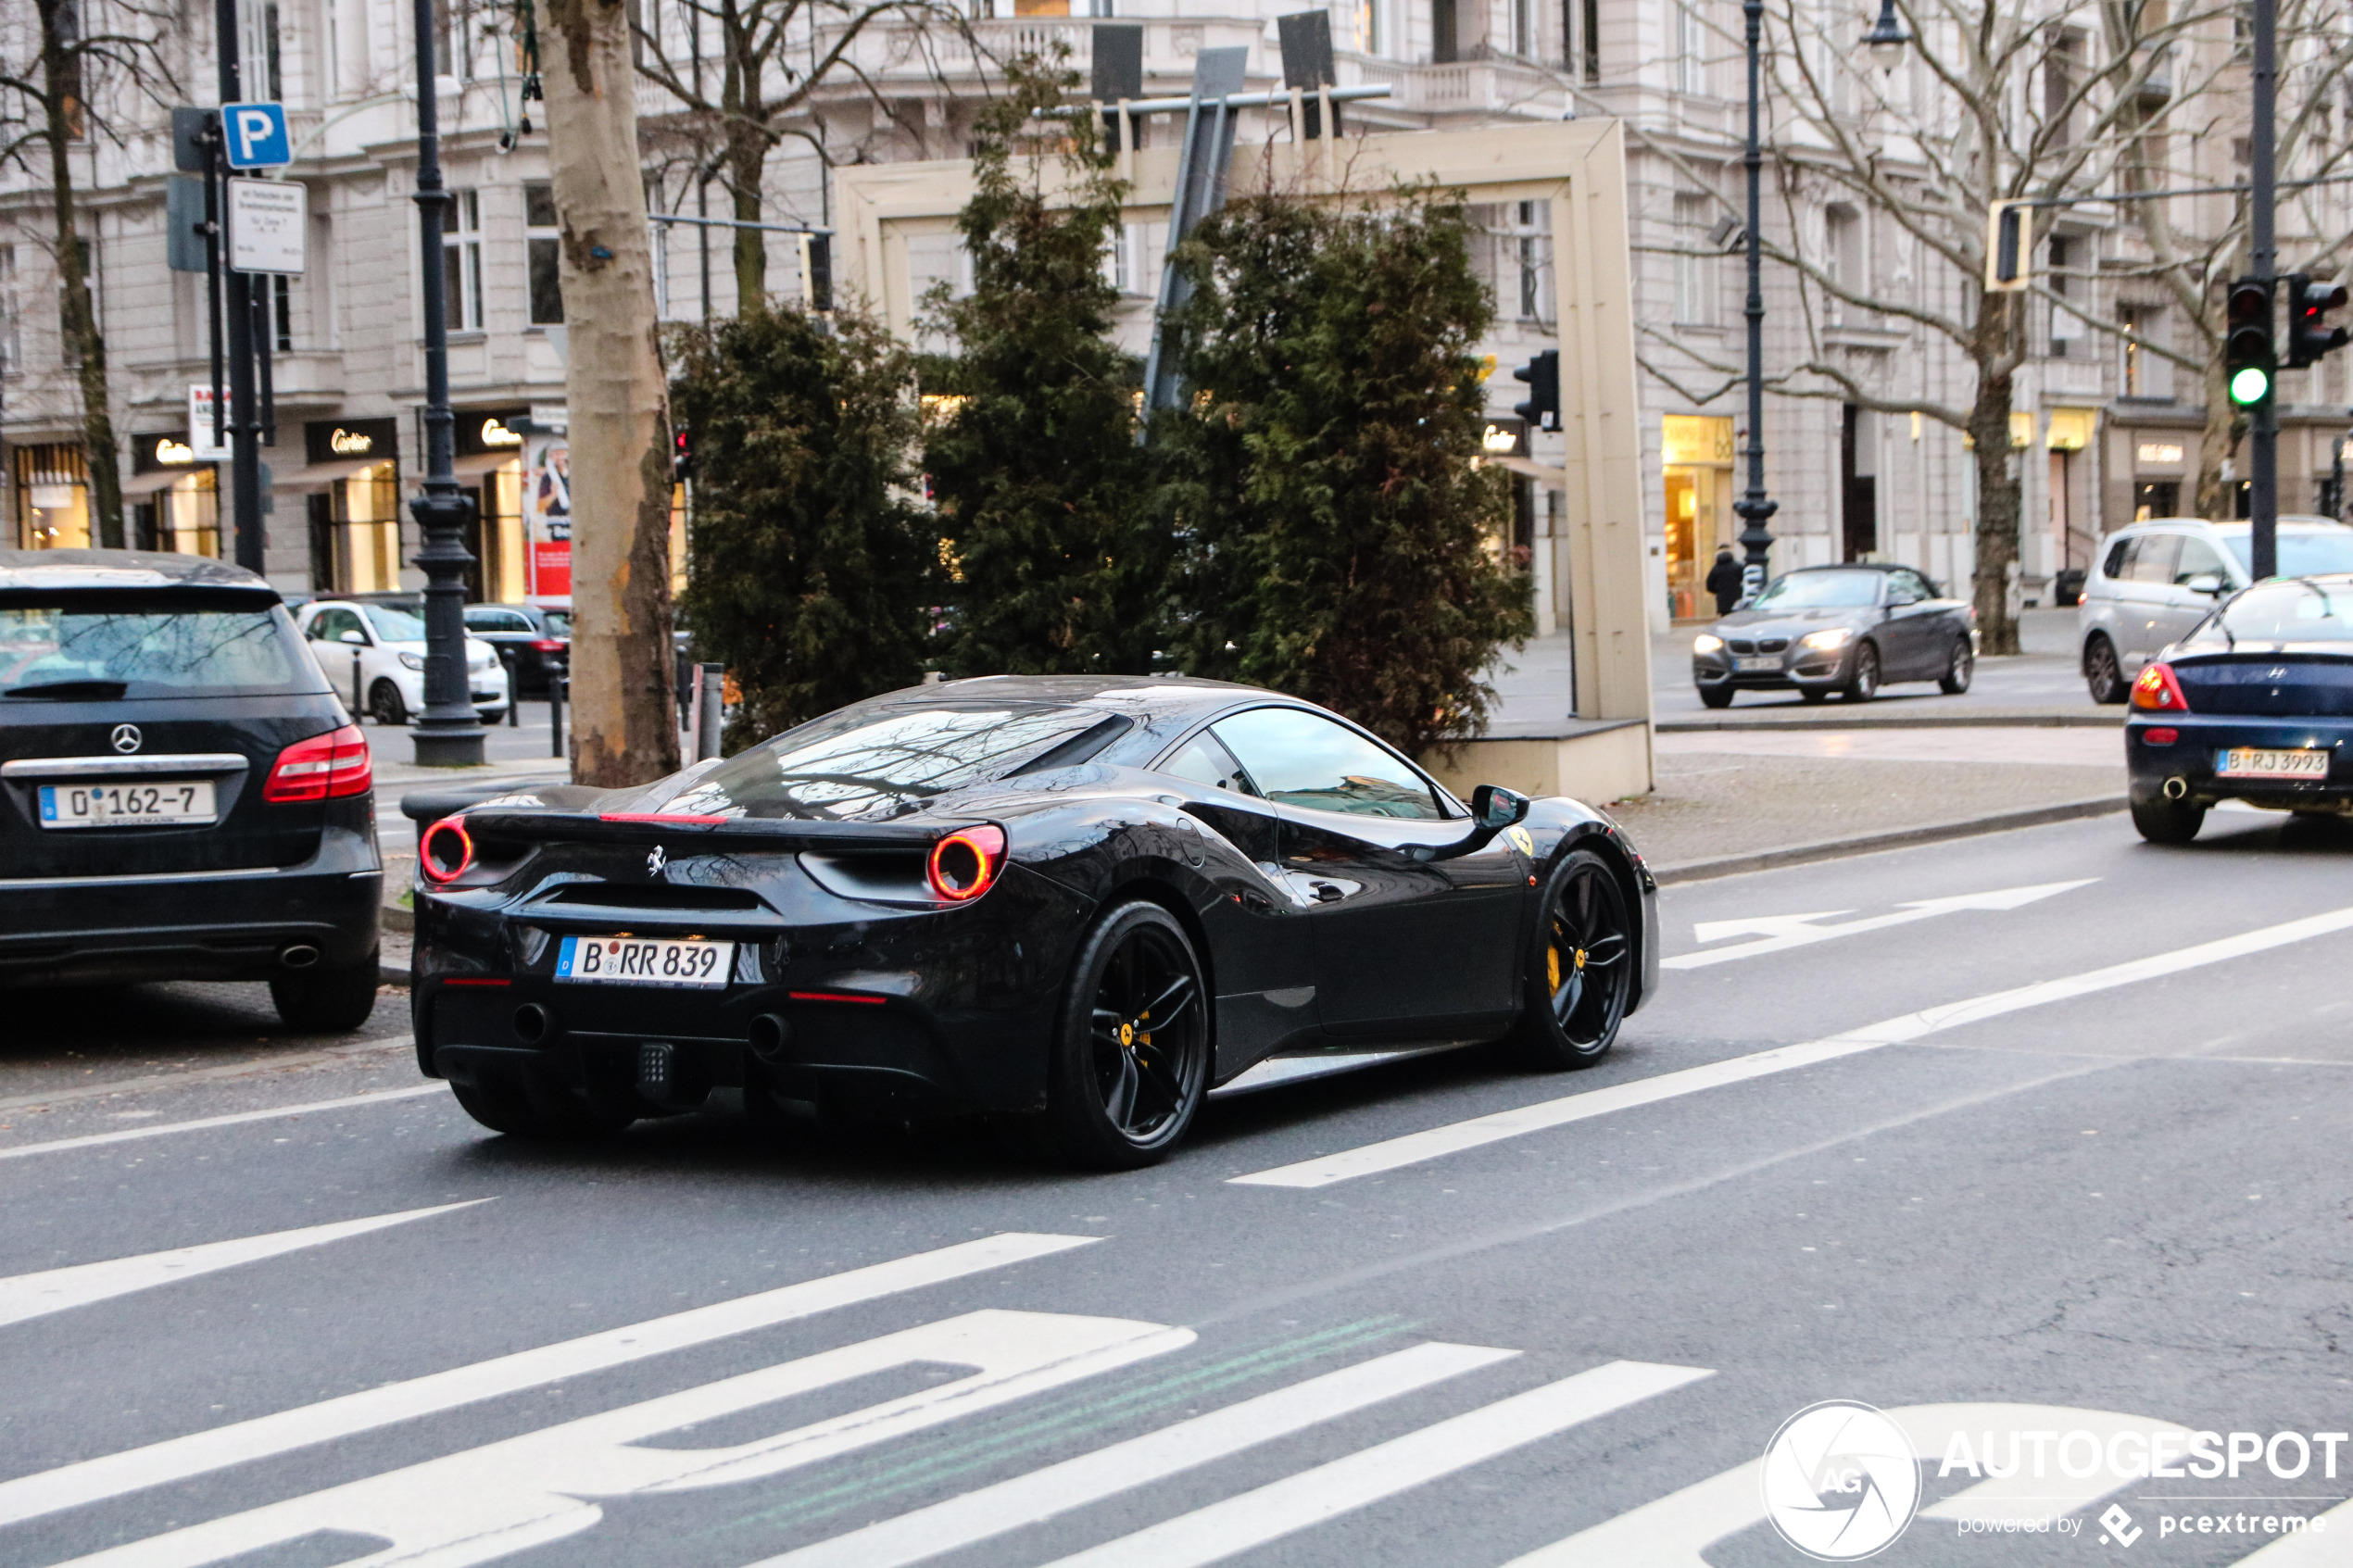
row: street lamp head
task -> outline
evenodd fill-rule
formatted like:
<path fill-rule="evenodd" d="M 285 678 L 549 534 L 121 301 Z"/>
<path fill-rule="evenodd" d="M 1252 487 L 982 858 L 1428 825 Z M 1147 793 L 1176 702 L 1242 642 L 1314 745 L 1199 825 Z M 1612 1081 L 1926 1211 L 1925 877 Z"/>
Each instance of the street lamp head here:
<path fill-rule="evenodd" d="M 1862 41 L 1882 71 L 1891 71 L 1901 63 L 1906 47 L 1912 40 L 1895 11 L 1894 0 L 1882 0 L 1880 15 Z"/>

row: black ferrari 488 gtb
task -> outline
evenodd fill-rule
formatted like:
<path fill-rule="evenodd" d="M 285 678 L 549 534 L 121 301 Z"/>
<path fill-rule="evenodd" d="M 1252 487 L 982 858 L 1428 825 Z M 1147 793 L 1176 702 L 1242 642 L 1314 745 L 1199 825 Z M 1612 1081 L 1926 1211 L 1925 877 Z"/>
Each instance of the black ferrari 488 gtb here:
<path fill-rule="evenodd" d="M 715 1088 L 738 1088 L 755 1117 L 986 1112 L 1023 1143 L 1079 1164 L 1122 1169 L 1155 1161 L 1182 1137 L 1205 1095 L 1453 1043 L 1501 1040 L 1526 1065 L 1558 1070 L 1599 1060 L 1656 979 L 1655 887 L 1636 849 L 1602 812 L 1482 785 L 1466 807 L 1405 758 L 1325 709 L 1254 688 L 1192 680 L 995 677 L 925 685 L 870 699 L 642 788 L 547 787 L 488 800 L 430 824 L 421 838 L 412 1001 L 419 1061 L 483 1124 L 507 1133 L 583 1134 L 701 1107 Z"/>

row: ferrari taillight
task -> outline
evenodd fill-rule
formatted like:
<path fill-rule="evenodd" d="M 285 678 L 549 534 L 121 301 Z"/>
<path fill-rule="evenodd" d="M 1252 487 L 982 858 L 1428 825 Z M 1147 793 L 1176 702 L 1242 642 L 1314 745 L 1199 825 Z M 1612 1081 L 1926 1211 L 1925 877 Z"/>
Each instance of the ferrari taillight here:
<path fill-rule="evenodd" d="M 263 799 L 274 803 L 312 801 L 369 794 L 372 787 L 371 756 L 362 731 L 353 724 L 298 742 L 280 753 L 263 786 Z"/>
<path fill-rule="evenodd" d="M 463 874 L 473 864 L 474 846 L 460 816 L 451 816 L 434 822 L 421 834 L 419 845 L 419 865 L 424 875 L 434 883 L 447 884 Z"/>
<path fill-rule="evenodd" d="M 2158 662 L 2148 665 L 2134 682 L 2130 694 L 2130 703 L 2133 708 L 2145 710 L 2186 712 L 2190 709 L 2174 672 L 2168 664 Z"/>
<path fill-rule="evenodd" d="M 1001 829 L 989 823 L 953 833 L 935 845 L 925 867 L 929 884 L 936 896 L 951 902 L 963 902 L 978 897 L 994 883 L 1003 864 L 1007 839 Z"/>

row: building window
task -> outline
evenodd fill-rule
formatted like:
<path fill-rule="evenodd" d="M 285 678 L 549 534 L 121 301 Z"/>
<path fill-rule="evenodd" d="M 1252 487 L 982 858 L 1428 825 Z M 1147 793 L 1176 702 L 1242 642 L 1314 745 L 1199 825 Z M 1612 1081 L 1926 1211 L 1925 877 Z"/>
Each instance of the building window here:
<path fill-rule="evenodd" d="M 1388 31 L 1385 21 L 1385 0 L 1358 0 L 1356 10 L 1356 30 L 1359 48 L 1365 54 L 1377 56 L 1385 56 L 1388 51 Z"/>
<path fill-rule="evenodd" d="M 245 0 L 241 15 L 240 69 L 247 98 L 283 101 L 283 82 L 280 6 L 273 0 Z"/>
<path fill-rule="evenodd" d="M 1826 317 L 1831 324 L 1863 324 L 1866 313 L 1842 297 L 1846 293 L 1865 293 L 1869 283 L 1865 275 L 1863 228 L 1859 213 L 1851 207 L 1837 203 L 1825 209 L 1826 235 L 1826 269 L 1832 289 L 1828 299 Z"/>
<path fill-rule="evenodd" d="M 1509 53 L 1521 57 L 1533 58 L 1537 52 L 1534 24 L 1533 0 L 1508 0 Z"/>
<path fill-rule="evenodd" d="M 294 345 L 292 324 L 292 278 L 277 274 L 271 279 L 270 302 L 271 341 L 277 353 L 292 352 Z"/>
<path fill-rule="evenodd" d="M 1600 38 L 1600 0 L 1579 0 L 1581 10 L 1579 34 L 1581 48 L 1583 81 L 1590 84 L 1598 84 L 1602 78 L 1602 60 Z"/>
<path fill-rule="evenodd" d="M 1675 197 L 1674 314 L 1677 323 L 1712 326 L 1715 322 L 1718 284 L 1716 257 L 1709 248 L 1707 218 L 1712 205 L 1704 195 L 1680 194 Z"/>
<path fill-rule="evenodd" d="M 2121 395 L 2131 397 L 2149 395 L 2149 358 L 2146 344 L 2154 312 L 2149 307 L 2127 305 L 2119 309 L 2120 384 Z"/>
<path fill-rule="evenodd" d="M 455 190 L 446 205 L 443 235 L 445 321 L 449 332 L 469 332 L 482 330 L 482 269 L 478 193 L 472 190 Z"/>
<path fill-rule="evenodd" d="M 1544 279 L 1548 258 L 1544 220 L 1549 216 L 1548 207 L 1532 200 L 1516 203 L 1509 209 L 1511 222 L 1499 235 L 1502 262 L 1498 291 L 1514 301 L 1517 319 L 1536 322 L 1546 318 Z"/>
<path fill-rule="evenodd" d="M 535 182 L 523 186 L 531 323 L 535 325 L 560 324 L 565 320 L 560 277 L 560 238 L 558 219 L 550 183 Z"/>
<path fill-rule="evenodd" d="M 1702 0 L 1680 0 L 1675 12 L 1677 50 L 1676 68 L 1676 86 L 1678 91 L 1691 95 L 1703 95 L 1706 93 L 1705 31 L 1700 6 Z"/>
<path fill-rule="evenodd" d="M 0 374 L 14 373 L 21 370 L 21 309 L 18 285 L 17 253 L 14 245 L 0 245 Z"/>

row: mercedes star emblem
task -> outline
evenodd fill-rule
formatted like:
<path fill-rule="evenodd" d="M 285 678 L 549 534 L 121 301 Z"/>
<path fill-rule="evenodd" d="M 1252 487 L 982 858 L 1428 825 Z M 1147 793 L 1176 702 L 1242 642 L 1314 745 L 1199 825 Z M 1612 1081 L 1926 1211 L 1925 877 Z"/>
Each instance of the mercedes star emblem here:
<path fill-rule="evenodd" d="M 658 844 L 648 856 L 647 864 L 649 874 L 660 877 L 664 875 L 667 860 L 665 849 Z"/>
<path fill-rule="evenodd" d="M 110 744 L 118 753 L 128 754 L 137 752 L 143 745 L 143 734 L 137 725 L 130 723 L 123 723 L 116 725 L 111 733 Z"/>

